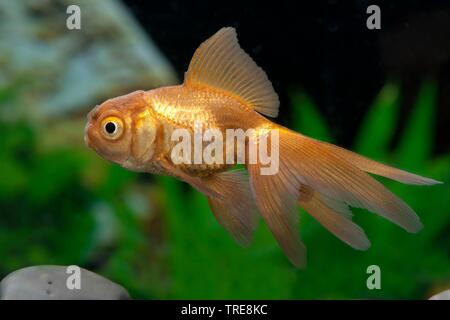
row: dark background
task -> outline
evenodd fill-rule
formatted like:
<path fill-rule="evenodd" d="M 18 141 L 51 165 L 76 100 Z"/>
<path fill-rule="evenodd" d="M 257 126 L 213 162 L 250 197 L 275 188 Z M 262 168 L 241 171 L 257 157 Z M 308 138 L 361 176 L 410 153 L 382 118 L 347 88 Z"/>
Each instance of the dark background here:
<path fill-rule="evenodd" d="M 291 107 L 287 98 L 290 89 L 301 87 L 312 97 L 327 120 L 330 130 L 339 144 L 349 147 L 368 107 L 387 79 L 400 80 L 402 86 L 401 119 L 405 118 L 411 107 L 423 79 L 430 77 L 438 80 L 438 104 L 435 152 L 443 153 L 450 149 L 447 127 L 450 119 L 450 3 L 445 1 L 300 1 L 154 1 L 124 0 L 127 5 L 162 51 L 174 65 L 181 78 L 196 47 L 221 27 L 232 26 L 236 28 L 241 45 L 267 73 L 280 97 L 282 105 L 279 122 L 289 125 L 289 111 Z M 379 5 L 381 10 L 381 30 L 369 30 L 366 26 L 366 8 L 373 3 Z M 393 143 L 395 144 L 404 123 L 400 121 Z"/>

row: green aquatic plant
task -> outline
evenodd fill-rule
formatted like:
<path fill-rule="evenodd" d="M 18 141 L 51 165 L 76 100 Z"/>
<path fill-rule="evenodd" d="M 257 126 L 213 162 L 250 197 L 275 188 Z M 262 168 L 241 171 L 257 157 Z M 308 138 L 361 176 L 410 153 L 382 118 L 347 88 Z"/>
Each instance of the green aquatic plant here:
<path fill-rule="evenodd" d="M 2 165 L 2 176 L 0 184 L 0 275 L 28 265 L 77 262 L 81 263 L 86 259 L 92 243 L 91 239 L 93 224 L 92 216 L 88 213 L 87 190 L 80 184 L 79 173 L 83 164 L 80 154 L 67 148 L 46 153 L 42 153 L 37 147 L 36 136 L 33 128 L 25 122 L 15 123 L 2 123 L 2 138 L 0 142 L 0 161 Z"/>

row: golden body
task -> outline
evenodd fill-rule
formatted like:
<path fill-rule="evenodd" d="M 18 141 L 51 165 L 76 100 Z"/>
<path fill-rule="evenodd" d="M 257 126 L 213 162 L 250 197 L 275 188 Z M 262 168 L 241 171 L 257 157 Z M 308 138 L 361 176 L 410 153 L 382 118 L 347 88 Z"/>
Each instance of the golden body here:
<path fill-rule="evenodd" d="M 95 108 L 89 113 L 85 133 L 86 144 L 103 157 L 131 170 L 173 176 L 188 183 L 207 196 L 212 211 L 218 220 L 240 244 L 248 244 L 257 225 L 257 216 L 262 216 L 281 247 L 292 263 L 297 266 L 304 266 L 306 262 L 306 249 L 299 237 L 297 211 L 297 204 L 302 207 L 326 228 L 340 239 L 354 248 L 360 250 L 369 249 L 370 243 L 364 231 L 351 220 L 350 206 L 365 208 L 380 215 L 410 232 L 417 232 L 422 226 L 419 218 L 410 207 L 366 173 L 376 174 L 408 184 L 430 185 L 438 182 L 376 162 L 334 145 L 312 139 L 275 124 L 263 116 L 277 117 L 279 105 L 278 97 L 266 75 L 239 46 L 234 28 L 223 28 L 200 46 L 194 54 L 182 85 L 137 92 L 108 100 Z M 178 164 L 171 155 L 176 142 L 170 138 L 176 129 L 185 129 L 192 135 L 198 126 L 207 129 L 217 129 L 223 134 L 229 129 L 254 129 L 256 136 L 274 128 L 279 134 L 279 170 L 271 175 L 261 175 L 262 164 L 245 162 L 247 174 L 240 170 L 229 171 L 231 164 L 184 163 Z"/>
<path fill-rule="evenodd" d="M 193 136 L 195 127 L 198 123 L 205 129 L 219 129 L 225 137 L 227 129 L 253 129 L 257 130 L 262 127 L 266 128 L 273 125 L 266 119 L 242 102 L 236 97 L 226 93 L 205 88 L 191 88 L 181 85 L 179 86 L 167 87 L 149 91 L 145 95 L 150 109 L 162 128 L 159 132 L 161 135 L 157 141 L 160 141 L 157 156 L 169 159 L 171 151 L 177 142 L 171 141 L 171 137 L 173 130 L 183 128 L 189 130 Z M 229 169 L 234 165 L 226 164 L 225 157 L 220 164 L 173 164 L 173 165 L 190 174 L 202 176 L 206 176 Z M 224 148 L 226 148 L 226 141 L 224 141 Z"/>

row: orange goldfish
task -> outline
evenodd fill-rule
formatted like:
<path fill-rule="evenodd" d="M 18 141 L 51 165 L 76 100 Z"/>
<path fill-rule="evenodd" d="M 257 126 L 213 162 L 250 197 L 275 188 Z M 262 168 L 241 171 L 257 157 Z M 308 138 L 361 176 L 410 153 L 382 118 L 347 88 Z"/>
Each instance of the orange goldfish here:
<path fill-rule="evenodd" d="M 276 124 L 264 116 L 276 117 L 279 109 L 279 99 L 265 73 L 239 46 L 234 28 L 223 28 L 197 48 L 186 73 L 183 84 L 146 91 L 138 91 L 108 100 L 95 108 L 89 113 L 85 133 L 85 143 L 103 157 L 130 170 L 172 176 L 186 182 L 207 196 L 211 210 L 219 222 L 241 244 L 248 244 L 256 226 L 258 214 L 262 216 L 282 249 L 294 266 L 303 267 L 306 263 L 306 250 L 299 236 L 297 206 L 302 207 L 338 238 L 359 251 L 368 249 L 371 243 L 362 229 L 352 221 L 349 206 L 364 208 L 380 215 L 410 232 L 418 232 L 422 227 L 420 219 L 410 207 L 367 173 L 379 175 L 404 183 L 418 185 L 431 185 L 439 182 L 379 163 L 334 145 L 313 139 Z M 266 135 L 268 130 L 277 130 L 280 139 L 270 143 L 278 148 L 279 155 L 276 174 L 261 174 L 263 165 L 258 159 L 252 162 L 244 156 L 244 169 L 229 170 L 235 165 L 227 161 L 203 162 L 176 161 L 173 151 L 177 143 L 173 138 L 174 133 L 181 129 L 195 135 L 196 127 L 215 129 L 224 134 L 230 129 L 254 130 L 253 136 L 260 137 Z M 245 153 L 249 154 L 250 140 L 247 136 L 245 143 Z M 190 147 L 183 155 L 193 155 Z"/>

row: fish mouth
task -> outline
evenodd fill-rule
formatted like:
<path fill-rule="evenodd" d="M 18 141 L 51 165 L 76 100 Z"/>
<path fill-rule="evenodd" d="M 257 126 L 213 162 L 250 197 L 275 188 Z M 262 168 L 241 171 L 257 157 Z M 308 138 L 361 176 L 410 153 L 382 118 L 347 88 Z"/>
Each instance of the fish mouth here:
<path fill-rule="evenodd" d="M 86 146 L 90 147 L 90 139 L 89 137 L 85 132 L 84 137 L 84 141 Z"/>
<path fill-rule="evenodd" d="M 101 154 L 101 150 L 96 146 L 95 140 L 94 139 L 94 144 L 92 139 L 87 132 L 86 134 L 85 132 L 84 139 L 85 145 L 92 150 L 99 154 Z"/>
<path fill-rule="evenodd" d="M 92 125 L 89 123 L 88 123 L 85 128 L 84 133 L 84 141 L 87 147 L 92 148 L 91 143 L 91 139 L 90 139 L 88 131 L 89 131 L 89 130 Z"/>

